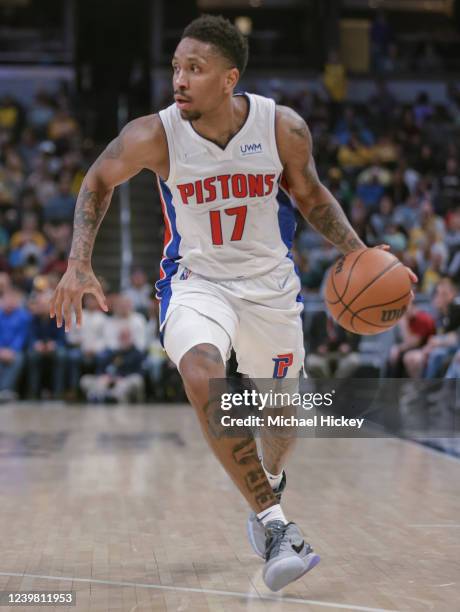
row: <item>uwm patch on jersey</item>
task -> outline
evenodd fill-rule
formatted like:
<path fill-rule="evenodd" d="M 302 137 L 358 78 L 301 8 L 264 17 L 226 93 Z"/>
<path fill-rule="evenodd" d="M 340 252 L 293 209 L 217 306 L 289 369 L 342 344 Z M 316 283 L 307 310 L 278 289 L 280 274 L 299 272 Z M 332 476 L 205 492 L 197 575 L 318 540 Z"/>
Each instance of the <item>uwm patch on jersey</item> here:
<path fill-rule="evenodd" d="M 275 131 L 275 104 L 273 100 L 252 94 L 244 94 L 248 103 L 248 114 L 245 122 L 224 148 L 201 136 L 189 121 L 183 120 L 175 103 L 159 113 L 167 136 L 170 164 L 170 174 L 167 180 L 158 179 L 159 188 L 165 222 L 165 240 L 160 281 L 157 286 L 160 299 L 168 290 L 168 282 L 177 272 L 179 262 L 194 273 L 214 280 L 228 280 L 254 277 L 271 271 L 289 255 L 295 231 L 295 211 L 285 186 L 281 184 L 282 164 L 278 154 Z"/>

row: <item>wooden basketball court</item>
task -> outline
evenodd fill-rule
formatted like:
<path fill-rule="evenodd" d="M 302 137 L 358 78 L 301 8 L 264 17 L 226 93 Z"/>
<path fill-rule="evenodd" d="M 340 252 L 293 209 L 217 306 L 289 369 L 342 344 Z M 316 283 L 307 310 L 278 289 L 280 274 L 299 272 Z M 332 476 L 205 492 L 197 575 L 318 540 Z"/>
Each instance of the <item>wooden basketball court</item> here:
<path fill-rule="evenodd" d="M 246 539 L 245 526 L 248 508 L 204 443 L 192 409 L 186 406 L 78 407 L 42 403 L 3 406 L 0 410 L 0 542 L 0 591 L 77 591 L 77 607 L 38 607 L 32 608 L 105 612 L 182 612 L 297 611 L 418 611 L 455 612 L 460 606 L 460 461 L 413 443 L 392 439 L 301 439 L 288 469 L 288 485 L 283 504 L 288 517 L 297 521 L 322 559 L 319 566 L 279 595 L 268 592 L 261 577 L 262 561 L 254 556 Z M 0 608 L 18 611 L 29 607 Z"/>

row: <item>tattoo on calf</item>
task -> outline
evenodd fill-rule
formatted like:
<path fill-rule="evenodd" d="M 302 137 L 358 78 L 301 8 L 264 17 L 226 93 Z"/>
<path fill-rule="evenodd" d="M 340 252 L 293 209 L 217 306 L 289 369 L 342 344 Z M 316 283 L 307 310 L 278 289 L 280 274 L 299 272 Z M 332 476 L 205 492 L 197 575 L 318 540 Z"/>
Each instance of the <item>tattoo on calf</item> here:
<path fill-rule="evenodd" d="M 233 459 L 239 466 L 247 466 L 248 470 L 244 475 L 245 483 L 247 490 L 252 493 L 256 493 L 255 500 L 260 509 L 264 509 L 267 503 L 274 500 L 274 495 L 270 485 L 266 477 L 258 457 L 256 443 L 252 436 L 238 442 L 233 449 L 232 453 Z"/>

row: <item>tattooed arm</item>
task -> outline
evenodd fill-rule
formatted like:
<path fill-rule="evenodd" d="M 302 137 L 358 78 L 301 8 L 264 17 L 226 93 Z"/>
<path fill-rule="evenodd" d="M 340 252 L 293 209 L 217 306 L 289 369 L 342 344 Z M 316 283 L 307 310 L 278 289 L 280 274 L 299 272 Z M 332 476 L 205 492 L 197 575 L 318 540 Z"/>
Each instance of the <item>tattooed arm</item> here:
<path fill-rule="evenodd" d="M 110 143 L 91 167 L 86 175 L 77 199 L 74 217 L 73 236 L 67 271 L 57 287 L 50 304 L 50 316 L 55 317 L 60 328 L 64 317 L 66 332 L 71 328 L 72 307 L 76 312 L 77 325 L 81 325 L 82 309 L 81 304 L 83 293 L 93 293 L 103 309 L 107 310 L 103 291 L 92 270 L 91 257 L 97 233 L 110 203 L 114 188 L 146 168 L 166 178 L 169 172 L 169 162 L 166 138 L 161 121 L 157 115 L 138 118 L 127 124 L 118 137 Z"/>
<path fill-rule="evenodd" d="M 284 173 L 299 210 L 308 222 L 343 254 L 366 247 L 358 236 L 345 215 L 341 206 L 326 187 L 319 181 L 312 153 L 312 141 L 310 132 L 304 120 L 294 111 L 288 107 L 278 106 L 276 113 L 276 136 L 280 158 L 284 166 Z"/>

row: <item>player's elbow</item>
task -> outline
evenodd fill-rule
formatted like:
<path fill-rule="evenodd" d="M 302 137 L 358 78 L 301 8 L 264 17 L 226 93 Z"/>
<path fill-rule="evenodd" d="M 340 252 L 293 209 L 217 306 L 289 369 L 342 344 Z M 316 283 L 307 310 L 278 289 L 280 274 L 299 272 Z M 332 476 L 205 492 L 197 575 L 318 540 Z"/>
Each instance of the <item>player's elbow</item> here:
<path fill-rule="evenodd" d="M 84 182 L 87 188 L 91 191 L 95 191 L 100 193 L 105 192 L 103 193 L 109 192 L 115 188 L 116 184 L 113 180 L 111 176 L 103 172 L 98 168 L 96 164 L 94 164 L 88 171 L 84 179 Z"/>
<path fill-rule="evenodd" d="M 305 218 L 309 216 L 315 207 L 323 204 L 328 201 L 324 191 L 319 183 L 318 186 L 315 186 L 307 190 L 291 191 L 291 195 L 295 201 L 298 209 Z"/>

